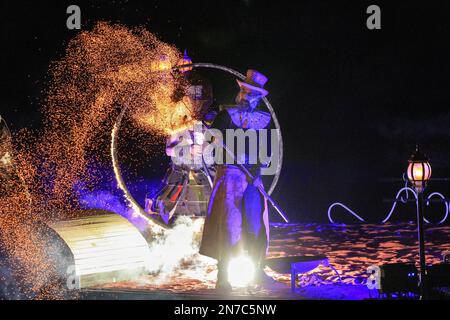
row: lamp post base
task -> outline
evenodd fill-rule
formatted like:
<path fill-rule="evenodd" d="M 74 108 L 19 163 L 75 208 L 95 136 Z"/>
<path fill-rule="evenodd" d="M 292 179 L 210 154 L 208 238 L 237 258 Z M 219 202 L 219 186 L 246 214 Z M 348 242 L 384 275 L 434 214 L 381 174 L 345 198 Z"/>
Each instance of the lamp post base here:
<path fill-rule="evenodd" d="M 420 270 L 420 282 L 419 286 L 420 290 L 421 300 L 425 300 L 428 299 L 428 292 L 426 272 L 426 260 L 425 251 L 424 228 L 424 216 L 423 193 L 421 190 L 417 190 L 418 194 L 417 213 L 418 236 L 419 248 Z"/>

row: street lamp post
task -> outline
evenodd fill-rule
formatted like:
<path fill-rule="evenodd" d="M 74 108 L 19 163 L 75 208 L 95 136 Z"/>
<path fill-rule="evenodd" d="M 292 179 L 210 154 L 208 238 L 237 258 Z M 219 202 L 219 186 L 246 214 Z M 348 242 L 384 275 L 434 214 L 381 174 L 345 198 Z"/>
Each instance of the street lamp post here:
<path fill-rule="evenodd" d="M 419 247 L 420 269 L 420 289 L 421 299 L 427 299 L 428 293 L 426 274 L 425 240 L 424 239 L 424 214 L 423 193 L 426 187 L 427 182 L 431 176 L 431 167 L 429 163 L 429 159 L 420 150 L 417 144 L 416 151 L 411 156 L 408 162 L 409 162 L 407 173 L 408 178 L 417 193 L 417 213 L 418 235 Z"/>

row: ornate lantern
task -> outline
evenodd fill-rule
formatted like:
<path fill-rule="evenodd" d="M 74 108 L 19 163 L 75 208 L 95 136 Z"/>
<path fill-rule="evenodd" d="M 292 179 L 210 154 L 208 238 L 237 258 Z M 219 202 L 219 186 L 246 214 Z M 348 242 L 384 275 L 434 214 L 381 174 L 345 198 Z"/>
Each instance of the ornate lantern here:
<path fill-rule="evenodd" d="M 190 65 L 192 64 L 192 60 L 191 59 L 188 55 L 186 49 L 184 51 L 183 57 L 179 62 L 178 64 L 179 66 Z M 185 67 L 179 68 L 179 71 L 183 73 L 186 72 L 190 71 L 194 68 L 191 66 L 187 66 L 189 67 Z"/>
<path fill-rule="evenodd" d="M 425 154 L 421 152 L 417 144 L 416 150 L 411 156 L 408 161 L 409 163 L 407 171 L 407 175 L 409 180 L 416 190 L 417 192 L 421 193 L 425 189 L 427 181 L 430 179 L 432 171 L 431 166 L 428 159 Z"/>
<path fill-rule="evenodd" d="M 427 157 L 420 150 L 417 144 L 416 151 L 410 156 L 407 172 L 408 178 L 418 194 L 417 199 L 417 215 L 418 233 L 419 247 L 420 269 L 420 279 L 419 288 L 420 286 L 421 299 L 428 299 L 428 291 L 426 269 L 425 243 L 424 234 L 424 207 L 423 192 L 426 186 L 427 181 L 430 179 L 432 170 Z"/>

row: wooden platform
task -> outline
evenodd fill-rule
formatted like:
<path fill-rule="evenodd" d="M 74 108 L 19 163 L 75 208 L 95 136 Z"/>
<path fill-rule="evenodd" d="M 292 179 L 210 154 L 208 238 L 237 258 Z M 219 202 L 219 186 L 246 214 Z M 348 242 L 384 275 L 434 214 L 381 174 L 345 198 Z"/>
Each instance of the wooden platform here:
<path fill-rule="evenodd" d="M 67 284 L 70 289 L 81 289 L 101 284 L 134 279 L 145 273 L 149 262 L 149 245 L 139 231 L 127 220 L 119 215 L 104 212 L 75 219 L 51 223 L 47 225 L 56 232 L 69 248 L 72 256 L 72 265 L 67 267 Z"/>

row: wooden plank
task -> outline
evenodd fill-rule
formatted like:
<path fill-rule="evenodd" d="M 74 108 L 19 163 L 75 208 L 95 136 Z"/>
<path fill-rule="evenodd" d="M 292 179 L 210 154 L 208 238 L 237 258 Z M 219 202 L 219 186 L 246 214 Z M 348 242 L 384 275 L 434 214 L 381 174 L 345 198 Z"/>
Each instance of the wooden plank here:
<path fill-rule="evenodd" d="M 140 237 L 136 235 L 128 235 L 130 236 L 108 237 L 101 237 L 94 239 L 89 239 L 71 240 L 67 241 L 70 247 L 75 249 L 80 248 L 86 248 L 107 246 L 110 247 L 136 246 L 137 244 L 146 245 L 139 241 Z"/>
<path fill-rule="evenodd" d="M 119 258 L 122 257 L 127 258 L 131 258 L 137 256 L 138 256 L 142 257 L 144 250 L 143 252 L 142 248 L 139 248 L 135 249 L 131 249 L 111 251 L 101 252 L 93 252 L 77 253 L 76 257 L 77 261 L 93 259 L 98 259 L 106 257 L 115 257 Z"/>
<path fill-rule="evenodd" d="M 57 230 L 62 233 L 69 233 L 80 232 L 86 230 L 92 231 L 93 232 L 97 231 L 108 232 L 127 232 L 130 230 L 135 229 L 130 226 L 115 226 L 96 224 L 97 225 L 83 226 L 79 226 L 63 228 L 55 228 L 53 229 Z"/>
<path fill-rule="evenodd" d="M 92 243 L 97 241 L 100 243 L 103 239 L 103 242 L 108 241 L 128 241 L 126 240 L 133 242 L 138 241 L 139 238 L 140 240 L 140 236 L 131 234 L 127 235 L 116 235 L 112 234 L 114 235 L 101 235 L 94 237 L 86 237 L 74 238 L 68 237 L 64 235 L 64 239 L 68 239 L 67 243 L 75 244 L 79 243 L 82 245 L 87 243 L 92 242 Z"/>
<path fill-rule="evenodd" d="M 105 221 L 97 220 L 94 221 L 90 220 L 86 220 L 82 222 L 76 221 L 69 221 L 57 223 L 51 223 L 50 226 L 55 229 L 58 228 L 62 229 L 67 228 L 74 228 L 78 227 L 87 228 L 85 227 L 104 225 L 115 226 L 116 223 L 121 223 L 121 221 L 119 220 L 103 220 Z"/>
<path fill-rule="evenodd" d="M 107 221 L 120 221 L 124 218 L 122 216 L 112 213 L 106 213 L 102 212 L 101 214 L 96 214 L 77 218 L 68 220 L 64 220 L 50 223 L 51 224 L 63 225 L 69 223 L 83 223 L 86 221 L 98 221 L 102 222 Z"/>
<path fill-rule="evenodd" d="M 96 260 L 105 259 L 109 257 L 115 257 L 120 261 L 122 257 L 128 257 L 140 255 L 141 256 L 143 260 L 148 258 L 149 256 L 143 254 L 148 252 L 147 251 L 142 250 L 138 250 L 134 251 L 130 251 L 128 254 L 126 251 L 119 251 L 103 253 L 100 253 L 92 255 L 91 253 L 87 253 L 84 255 L 76 255 L 75 261 L 81 261 Z"/>
<path fill-rule="evenodd" d="M 117 222 L 113 223 L 103 224 L 93 224 L 80 226 L 54 227 L 54 229 L 64 233 L 69 232 L 77 232 L 85 230 L 90 230 L 95 231 L 96 229 L 99 230 L 114 232 L 115 231 L 128 231 L 134 228 L 132 226 L 124 225 L 117 225 Z"/>
<path fill-rule="evenodd" d="M 60 236 L 67 244 L 73 254 L 76 273 L 80 278 L 80 284 L 81 288 L 92 285 L 110 282 L 116 279 L 129 280 L 133 279 L 138 274 L 145 272 L 147 266 L 150 261 L 150 253 L 148 245 L 141 233 L 126 219 L 116 214 L 101 214 L 68 221 L 57 222 L 50 225 Z"/>

